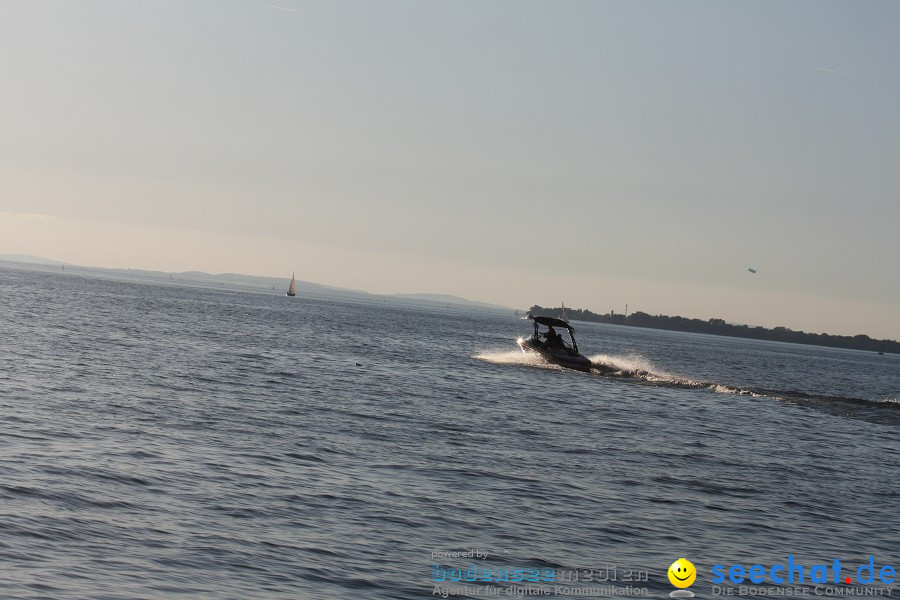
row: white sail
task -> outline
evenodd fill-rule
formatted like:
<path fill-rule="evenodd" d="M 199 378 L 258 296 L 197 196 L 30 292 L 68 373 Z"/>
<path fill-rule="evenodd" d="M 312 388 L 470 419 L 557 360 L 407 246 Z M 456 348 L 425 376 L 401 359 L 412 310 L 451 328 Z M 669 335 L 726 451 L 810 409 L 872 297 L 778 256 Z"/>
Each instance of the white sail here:
<path fill-rule="evenodd" d="M 564 303 L 562 303 L 561 315 L 561 319 L 566 322 L 569 320 L 567 315 Z"/>
<path fill-rule="evenodd" d="M 296 284 L 295 275 L 296 274 L 292 273 L 292 277 L 287 294 L 289 296 L 295 296 L 296 294 Z"/>

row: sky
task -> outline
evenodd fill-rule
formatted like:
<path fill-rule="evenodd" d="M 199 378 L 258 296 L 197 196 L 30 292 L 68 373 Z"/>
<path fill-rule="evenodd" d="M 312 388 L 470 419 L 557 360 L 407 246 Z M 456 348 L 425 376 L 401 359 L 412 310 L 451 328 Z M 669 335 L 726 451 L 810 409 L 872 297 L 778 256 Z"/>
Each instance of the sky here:
<path fill-rule="evenodd" d="M 900 338 L 900 4 L 895 1 L 597 1 L 457 0 L 444 2 L 345 0 L 0 0 L 0 253 L 32 254 L 79 265 L 280 276 L 379 293 L 410 292 L 448 293 L 518 308 L 565 305 L 603 313 L 625 309 L 836 334 Z"/>

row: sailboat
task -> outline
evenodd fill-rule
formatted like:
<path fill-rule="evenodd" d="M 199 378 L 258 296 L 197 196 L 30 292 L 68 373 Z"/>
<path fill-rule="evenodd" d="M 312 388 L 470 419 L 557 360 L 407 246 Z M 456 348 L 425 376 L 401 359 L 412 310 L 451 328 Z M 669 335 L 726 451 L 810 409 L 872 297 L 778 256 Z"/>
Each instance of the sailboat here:
<path fill-rule="evenodd" d="M 566 311 L 564 303 L 562 303 L 561 314 L 561 320 L 565 322 L 569 321 Z"/>
<path fill-rule="evenodd" d="M 286 293 L 287 296 L 292 297 L 296 296 L 296 282 L 294 273 L 292 273 L 292 278 L 287 292 Z"/>

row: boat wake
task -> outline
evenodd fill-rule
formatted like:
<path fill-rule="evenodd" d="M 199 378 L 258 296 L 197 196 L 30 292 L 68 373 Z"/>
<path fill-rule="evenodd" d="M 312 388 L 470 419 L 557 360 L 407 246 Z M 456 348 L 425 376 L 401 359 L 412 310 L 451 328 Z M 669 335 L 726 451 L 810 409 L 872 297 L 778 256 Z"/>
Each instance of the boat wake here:
<path fill-rule="evenodd" d="M 876 423 L 900 426 L 900 401 L 896 398 L 884 398 L 876 400 L 811 394 L 792 390 L 776 390 L 752 387 L 743 387 L 687 378 L 658 369 L 650 360 L 637 354 L 619 355 L 597 354 L 589 357 L 592 364 L 590 375 L 624 380 L 632 383 L 670 388 L 706 390 L 720 394 L 748 396 L 761 398 L 766 397 L 790 404 L 803 406 L 831 414 Z M 527 366 L 555 370 L 583 376 L 581 372 L 571 370 L 549 362 L 536 353 L 506 350 L 482 352 L 472 357 L 495 364 Z"/>
<path fill-rule="evenodd" d="M 593 365 L 592 370 L 599 375 L 635 378 L 663 381 L 680 379 L 675 376 L 657 369 L 648 359 L 636 354 L 621 356 L 602 354 L 598 354 L 588 357 Z"/>
<path fill-rule="evenodd" d="M 746 396 L 757 398 L 767 397 L 786 403 L 803 406 L 831 414 L 881 424 L 900 425 L 900 402 L 895 398 L 886 398 L 875 400 L 837 396 L 820 395 L 790 390 L 776 390 L 753 387 L 743 387 L 686 378 L 656 369 L 650 361 L 638 355 L 616 356 L 599 354 L 591 357 L 593 367 L 592 372 L 605 377 L 620 377 L 647 384 L 671 388 L 694 389 L 706 389 L 715 393 Z"/>
<path fill-rule="evenodd" d="M 495 364 L 506 365 L 515 365 L 536 367 L 564 371 L 568 371 L 568 369 L 548 362 L 540 355 L 533 352 L 525 353 L 520 350 L 504 350 L 500 351 L 487 351 L 476 354 L 473 358 Z"/>
<path fill-rule="evenodd" d="M 741 394 L 753 394 L 751 390 L 683 377 L 658 369 L 647 359 L 637 354 L 631 354 L 624 356 L 598 354 L 590 357 L 593 366 L 591 372 L 601 376 L 623 378 L 635 380 L 666 387 L 690 389 L 709 389 L 720 393 Z"/>

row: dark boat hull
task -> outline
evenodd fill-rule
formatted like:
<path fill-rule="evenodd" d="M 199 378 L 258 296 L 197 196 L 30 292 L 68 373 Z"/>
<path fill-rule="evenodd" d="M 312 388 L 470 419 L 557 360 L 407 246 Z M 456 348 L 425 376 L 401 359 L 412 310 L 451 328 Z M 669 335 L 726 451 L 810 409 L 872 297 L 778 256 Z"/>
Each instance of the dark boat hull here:
<path fill-rule="evenodd" d="M 536 343 L 530 339 L 525 339 L 518 342 L 521 349 L 525 352 L 535 352 L 539 354 L 547 361 L 567 368 L 582 371 L 590 371 L 592 367 L 591 361 L 585 357 L 577 353 L 561 348 L 547 348 Z"/>

